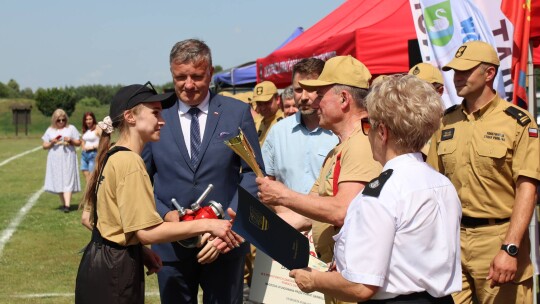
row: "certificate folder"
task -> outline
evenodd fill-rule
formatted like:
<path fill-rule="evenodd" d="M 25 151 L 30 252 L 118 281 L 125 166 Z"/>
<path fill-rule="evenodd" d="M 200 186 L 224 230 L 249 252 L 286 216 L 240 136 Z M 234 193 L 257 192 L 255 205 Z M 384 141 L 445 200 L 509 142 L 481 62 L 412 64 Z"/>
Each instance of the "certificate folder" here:
<path fill-rule="evenodd" d="M 296 269 L 308 267 L 309 257 L 309 243 L 307 238 L 287 223 L 243 188 L 239 187 L 238 191 L 239 195 L 237 212 L 232 229 L 258 249 L 262 251 L 288 269 Z"/>

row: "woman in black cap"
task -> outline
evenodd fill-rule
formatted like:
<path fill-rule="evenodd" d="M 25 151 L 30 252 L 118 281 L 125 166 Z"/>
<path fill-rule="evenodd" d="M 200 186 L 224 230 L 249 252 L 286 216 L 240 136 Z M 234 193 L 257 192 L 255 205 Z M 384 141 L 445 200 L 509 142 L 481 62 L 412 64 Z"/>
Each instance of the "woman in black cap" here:
<path fill-rule="evenodd" d="M 159 140 L 161 128 L 165 123 L 161 115 L 162 109 L 170 107 L 177 101 L 174 93 L 158 94 L 149 82 L 144 85 L 132 85 L 121 88 L 111 103 L 109 116 L 97 124 L 103 131 L 100 139 L 96 161 L 96 172 L 90 179 L 83 199 L 92 217 L 93 226 L 91 242 L 86 248 L 79 267 L 76 283 L 75 303 L 144 303 L 144 264 L 148 270 L 147 274 L 155 273 L 161 269 L 161 259 L 148 248 L 142 245 L 175 241 L 208 233 L 223 240 L 229 248 L 236 247 L 241 239 L 231 231 L 231 221 L 207 219 L 186 222 L 164 222 L 156 211 L 152 185 L 140 154 L 146 142 Z M 118 141 L 111 147 L 111 134 L 115 129 L 119 131 Z M 221 248 L 214 248 L 217 255 Z"/>

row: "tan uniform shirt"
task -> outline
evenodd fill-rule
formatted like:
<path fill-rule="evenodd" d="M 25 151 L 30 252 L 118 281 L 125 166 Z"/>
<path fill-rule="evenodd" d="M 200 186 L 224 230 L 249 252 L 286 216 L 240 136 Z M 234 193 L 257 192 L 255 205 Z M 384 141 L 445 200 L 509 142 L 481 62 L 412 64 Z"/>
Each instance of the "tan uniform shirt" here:
<path fill-rule="evenodd" d="M 156 210 L 152 186 L 142 158 L 136 153 L 129 151 L 119 151 L 110 157 L 103 171 L 103 180 L 99 188 L 97 198 L 97 206 L 98 220 L 97 227 L 103 238 L 124 246 L 139 244 L 135 231 L 154 226 L 163 222 Z"/>
<path fill-rule="evenodd" d="M 381 174 L 382 166 L 374 160 L 371 150 L 368 138 L 362 133 L 360 125 L 354 130 L 352 135 L 344 141 L 338 144 L 335 148 L 330 151 L 324 163 L 318 178 L 312 188 L 311 192 L 315 192 L 320 196 L 333 196 L 334 172 L 338 155 L 340 155 L 340 164 L 341 168 L 338 180 L 338 183 L 345 182 L 368 182 L 377 177 Z M 339 231 L 332 225 L 314 221 L 313 226 L 313 237 L 316 250 L 322 260 L 329 263 L 333 257 L 333 251 L 334 241 L 331 237 Z"/>
<path fill-rule="evenodd" d="M 282 109 L 278 109 L 278 110 L 274 116 L 270 121 L 269 123 L 265 123 L 264 117 L 260 116 L 255 122 L 256 126 L 256 129 L 258 133 L 259 143 L 262 148 L 262 146 L 270 129 L 273 125 L 279 121 L 284 118 L 284 113 L 280 110 Z"/>
<path fill-rule="evenodd" d="M 538 131 L 538 127 L 529 113 L 505 101 L 496 95 L 493 100 L 475 113 L 469 114 L 465 112 L 463 103 L 443 117 L 441 128 L 433 135 L 427 162 L 440 172 L 448 177 L 456 188 L 462 203 L 463 215 L 478 218 L 503 219 L 511 216 L 515 198 L 516 183 L 519 176 L 524 176 L 540 180 L 540 165 Z M 504 112 L 508 108 L 513 108 L 522 113 L 521 125 L 515 117 Z"/>

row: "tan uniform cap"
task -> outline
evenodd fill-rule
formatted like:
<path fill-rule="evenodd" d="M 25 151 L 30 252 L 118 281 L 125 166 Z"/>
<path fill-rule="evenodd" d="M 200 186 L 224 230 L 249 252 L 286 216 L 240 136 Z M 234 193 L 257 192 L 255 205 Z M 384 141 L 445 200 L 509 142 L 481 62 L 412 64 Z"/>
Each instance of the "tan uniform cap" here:
<path fill-rule="evenodd" d="M 444 84 L 444 82 L 442 74 L 438 68 L 429 63 L 419 63 L 411 68 L 408 73 L 409 75 L 413 75 L 421 79 L 433 84 L 433 83 Z"/>
<path fill-rule="evenodd" d="M 346 85 L 359 88 L 368 89 L 371 76 L 370 72 L 363 63 L 349 55 L 347 56 L 337 56 L 330 59 L 326 62 L 322 72 L 316 80 L 305 80 L 299 82 L 302 87 L 307 89 L 337 84 Z"/>
<path fill-rule="evenodd" d="M 272 97 L 278 92 L 276 87 L 272 82 L 268 81 L 263 81 L 255 86 L 253 93 L 252 102 L 267 102 L 271 101 Z"/>
<path fill-rule="evenodd" d="M 489 63 L 498 66 L 500 65 L 500 61 L 496 52 L 494 48 L 490 44 L 480 41 L 471 41 L 464 44 L 457 50 L 454 58 L 447 65 L 443 66 L 442 70 L 445 71 L 452 69 L 460 71 L 466 71 L 471 69 L 477 66 L 481 63 Z"/>

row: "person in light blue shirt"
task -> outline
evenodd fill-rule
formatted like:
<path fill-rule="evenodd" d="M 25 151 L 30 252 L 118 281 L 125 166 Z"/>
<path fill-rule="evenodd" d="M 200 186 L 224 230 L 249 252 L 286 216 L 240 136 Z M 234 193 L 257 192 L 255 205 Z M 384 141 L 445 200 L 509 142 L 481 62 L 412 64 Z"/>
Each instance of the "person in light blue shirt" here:
<path fill-rule="evenodd" d="M 289 117 L 278 123 L 271 129 L 262 149 L 266 172 L 270 176 L 283 183 L 289 188 L 301 193 L 305 194 L 309 193 L 319 173 L 325 158 L 329 151 L 338 143 L 338 139 L 331 131 L 318 127 L 312 130 L 308 130 L 302 123 L 302 115 L 300 111 Z"/>
<path fill-rule="evenodd" d="M 294 98 L 299 111 L 293 115 L 284 119 L 272 127 L 262 147 L 262 151 L 266 172 L 270 178 L 280 181 L 292 190 L 305 194 L 309 193 L 319 173 L 327 154 L 338 142 L 338 138 L 330 131 L 319 127 L 319 114 L 311 106 L 317 95 L 316 91 L 309 92 L 300 87 L 299 80 L 317 79 L 324 66 L 324 61 L 314 58 L 308 58 L 297 63 L 293 68 L 292 86 L 294 91 Z M 275 211 L 294 227 L 300 230 L 309 229 L 311 223 L 307 219 L 283 207 L 278 207 Z"/>

